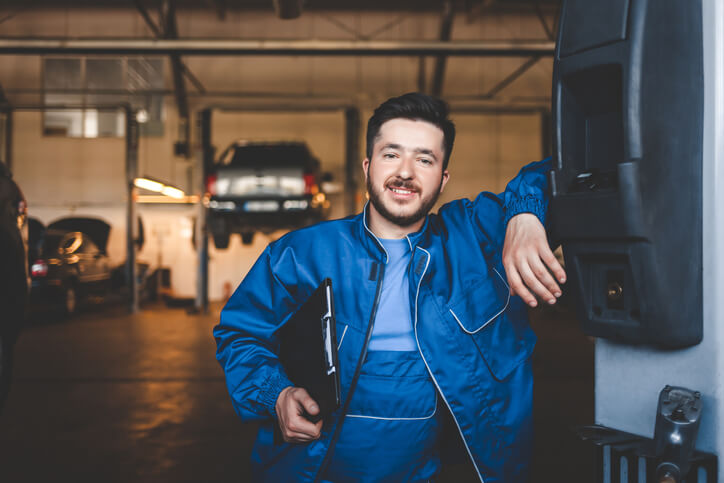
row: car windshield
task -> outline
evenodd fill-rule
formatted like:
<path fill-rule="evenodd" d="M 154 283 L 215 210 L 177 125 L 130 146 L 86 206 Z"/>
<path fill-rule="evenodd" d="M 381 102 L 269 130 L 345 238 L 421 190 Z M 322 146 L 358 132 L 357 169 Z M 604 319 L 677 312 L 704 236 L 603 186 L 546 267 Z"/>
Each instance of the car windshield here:
<path fill-rule="evenodd" d="M 302 166 L 306 168 L 310 167 L 310 156 L 304 146 L 297 145 L 281 146 L 262 146 L 248 145 L 238 147 L 234 149 L 233 156 L 228 164 L 232 166 L 245 167 L 255 166 L 270 167 L 293 166 Z"/>

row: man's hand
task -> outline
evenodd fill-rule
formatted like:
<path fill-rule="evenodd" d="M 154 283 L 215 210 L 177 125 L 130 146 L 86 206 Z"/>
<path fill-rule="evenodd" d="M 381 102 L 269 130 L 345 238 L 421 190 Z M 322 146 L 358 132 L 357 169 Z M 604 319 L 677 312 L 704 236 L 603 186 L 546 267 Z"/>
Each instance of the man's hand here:
<path fill-rule="evenodd" d="M 306 443 L 319 438 L 323 421 L 321 420 L 316 423 L 312 423 L 303 416 L 303 410 L 312 415 L 317 415 L 319 412 L 319 408 L 316 402 L 310 396 L 305 389 L 297 387 L 289 386 L 282 390 L 275 404 L 275 409 L 283 438 L 286 442 L 297 443 Z"/>
<path fill-rule="evenodd" d="M 528 213 L 522 213 L 511 218 L 507 226 L 502 259 L 510 286 L 511 295 L 518 295 L 530 306 L 535 307 L 537 302 L 533 293 L 550 304 L 554 304 L 561 293 L 559 286 L 556 282 L 564 283 L 566 279 L 565 272 L 548 246 L 545 230 L 543 226 L 535 215 Z"/>

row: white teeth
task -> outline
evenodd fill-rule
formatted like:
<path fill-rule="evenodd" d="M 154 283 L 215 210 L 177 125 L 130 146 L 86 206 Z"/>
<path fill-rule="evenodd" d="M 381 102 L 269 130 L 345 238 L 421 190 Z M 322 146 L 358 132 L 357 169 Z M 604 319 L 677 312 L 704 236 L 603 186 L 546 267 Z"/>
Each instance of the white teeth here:
<path fill-rule="evenodd" d="M 413 192 L 411 190 L 407 190 L 396 188 L 390 188 L 390 190 L 396 193 L 401 194 L 409 194 Z"/>

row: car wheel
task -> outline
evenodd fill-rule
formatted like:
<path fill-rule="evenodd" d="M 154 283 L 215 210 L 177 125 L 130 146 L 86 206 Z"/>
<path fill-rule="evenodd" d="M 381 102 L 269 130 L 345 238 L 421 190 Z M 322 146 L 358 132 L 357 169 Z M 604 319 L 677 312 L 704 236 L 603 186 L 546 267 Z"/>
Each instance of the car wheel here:
<path fill-rule="evenodd" d="M 76 312 L 77 308 L 78 298 L 77 290 L 74 283 L 68 283 L 65 287 L 63 295 L 62 306 L 62 311 L 63 315 L 67 317 L 72 315 Z"/>
<path fill-rule="evenodd" d="M 230 232 L 222 232 L 220 233 L 214 233 L 212 234 L 215 247 L 218 249 L 224 249 L 228 248 L 230 240 Z"/>
<path fill-rule="evenodd" d="M 253 241 L 254 236 L 254 232 L 242 232 L 241 235 L 242 243 L 245 245 L 251 245 Z"/>

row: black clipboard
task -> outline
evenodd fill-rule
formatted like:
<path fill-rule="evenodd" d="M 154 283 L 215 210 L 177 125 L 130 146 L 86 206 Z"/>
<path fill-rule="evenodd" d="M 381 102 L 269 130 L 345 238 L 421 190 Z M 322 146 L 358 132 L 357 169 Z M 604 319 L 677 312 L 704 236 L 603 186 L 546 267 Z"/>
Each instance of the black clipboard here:
<path fill-rule="evenodd" d="M 317 403 L 321 411 L 315 418 L 310 415 L 304 416 L 314 422 L 324 418 L 339 408 L 341 399 L 338 356 L 337 351 L 332 280 L 327 277 L 302 305 L 277 332 L 279 343 L 279 359 L 283 366 L 287 375 L 295 386 L 304 388 Z"/>

